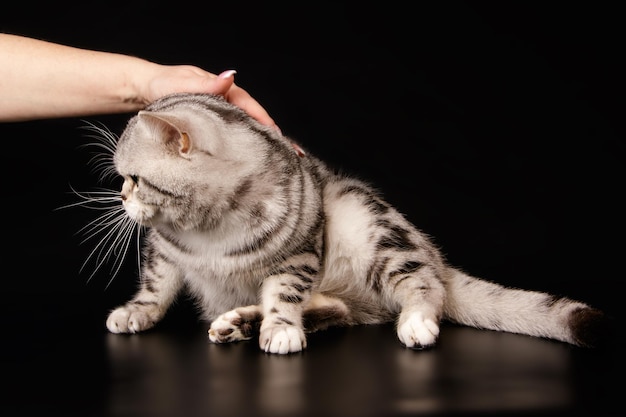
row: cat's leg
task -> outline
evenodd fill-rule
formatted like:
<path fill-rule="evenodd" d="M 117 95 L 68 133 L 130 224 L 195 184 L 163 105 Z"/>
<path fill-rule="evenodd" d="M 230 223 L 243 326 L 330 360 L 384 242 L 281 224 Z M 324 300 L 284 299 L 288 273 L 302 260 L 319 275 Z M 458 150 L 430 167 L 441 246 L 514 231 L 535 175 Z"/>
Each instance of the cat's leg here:
<path fill-rule="evenodd" d="M 415 349 L 422 349 L 435 345 L 439 332 L 439 325 L 442 314 L 445 292 L 444 286 L 438 278 L 434 269 L 430 266 L 417 262 L 407 262 L 401 267 L 394 270 L 387 276 L 392 300 L 402 306 L 397 322 L 397 335 L 401 342 L 407 347 Z"/>
<path fill-rule="evenodd" d="M 240 307 L 227 312 L 212 321 L 209 331 L 209 339 L 215 343 L 227 343 L 248 340 L 258 335 L 263 316 L 261 307 L 258 305 L 249 305 L 251 306 Z"/>
<path fill-rule="evenodd" d="M 303 317 L 305 332 L 313 332 L 325 329 L 332 326 L 340 326 L 350 324 L 350 310 L 343 301 L 337 298 L 317 293 L 313 293 L 308 304 L 305 307 Z"/>
<path fill-rule="evenodd" d="M 309 292 L 300 284 L 296 284 L 297 278 L 286 273 L 278 276 L 268 277 L 264 283 L 261 296 L 263 304 L 237 308 L 221 315 L 212 322 L 209 331 L 210 340 L 217 343 L 225 343 L 251 339 L 259 331 L 259 346 L 266 352 L 283 354 L 300 351 L 306 347 L 306 340 L 302 323 L 303 305 L 308 301 L 305 293 Z"/>
<path fill-rule="evenodd" d="M 254 305 L 237 308 L 221 315 L 213 321 L 209 330 L 209 337 L 211 341 L 218 343 L 225 343 L 251 339 L 258 329 L 260 348 L 267 352 L 283 354 L 300 351 L 306 347 L 306 340 L 302 323 L 303 306 L 306 302 L 305 295 L 308 291 L 304 289 L 295 276 L 286 274 L 266 278 L 261 295 L 262 302 L 260 306 Z"/>
<path fill-rule="evenodd" d="M 306 339 L 302 320 L 304 307 L 309 302 L 312 279 L 290 267 L 290 272 L 271 276 L 265 279 L 261 293 L 261 302 L 263 317 L 260 329 L 259 344 L 262 350 L 266 352 L 283 354 L 300 351 L 306 348 Z"/>
<path fill-rule="evenodd" d="M 210 340 L 215 343 L 225 343 L 249 340 L 258 335 L 263 317 L 261 305 L 251 305 L 234 309 L 223 314 L 213 321 L 208 332 Z M 313 332 L 337 325 L 343 325 L 347 323 L 349 312 L 348 307 L 339 299 L 316 293 L 311 296 L 309 303 L 304 307 L 303 318 L 305 332 Z"/>
<path fill-rule="evenodd" d="M 135 333 L 149 329 L 161 320 L 172 303 L 182 286 L 183 281 L 181 273 L 176 266 L 170 263 L 163 258 L 157 257 L 151 262 L 147 261 L 142 271 L 142 277 L 140 287 L 135 296 L 124 305 L 113 310 L 107 318 L 106 325 L 109 331 L 113 333 Z"/>

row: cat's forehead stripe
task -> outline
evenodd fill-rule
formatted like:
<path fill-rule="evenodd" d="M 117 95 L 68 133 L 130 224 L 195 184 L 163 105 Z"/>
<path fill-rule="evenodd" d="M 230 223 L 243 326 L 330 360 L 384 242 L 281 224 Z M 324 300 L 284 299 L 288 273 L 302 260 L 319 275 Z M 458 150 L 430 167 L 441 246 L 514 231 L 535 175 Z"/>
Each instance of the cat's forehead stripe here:
<path fill-rule="evenodd" d="M 229 103 L 220 97 L 211 95 L 201 94 L 196 95 L 190 94 L 176 94 L 168 97 L 147 107 L 146 110 L 153 111 L 164 111 L 169 110 L 178 106 L 182 103 L 186 106 L 192 107 L 196 107 L 210 111 L 217 114 L 226 122 L 238 122 L 245 121 L 248 117 L 243 110 Z"/>

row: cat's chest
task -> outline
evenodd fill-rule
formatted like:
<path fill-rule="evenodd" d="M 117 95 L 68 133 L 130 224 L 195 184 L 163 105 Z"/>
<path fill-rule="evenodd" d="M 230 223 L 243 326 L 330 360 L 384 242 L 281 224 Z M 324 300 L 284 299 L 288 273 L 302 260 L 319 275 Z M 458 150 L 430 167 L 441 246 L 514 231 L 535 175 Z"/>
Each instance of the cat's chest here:
<path fill-rule="evenodd" d="M 264 266 L 255 253 L 243 254 L 235 251 L 241 244 L 234 234 L 220 233 L 216 236 L 216 232 L 210 233 L 193 231 L 177 232 L 171 241 L 161 245 L 161 252 L 168 257 L 176 260 L 176 264 L 188 275 L 203 277 L 236 275 L 247 280 L 256 280 L 259 271 L 269 266 Z"/>

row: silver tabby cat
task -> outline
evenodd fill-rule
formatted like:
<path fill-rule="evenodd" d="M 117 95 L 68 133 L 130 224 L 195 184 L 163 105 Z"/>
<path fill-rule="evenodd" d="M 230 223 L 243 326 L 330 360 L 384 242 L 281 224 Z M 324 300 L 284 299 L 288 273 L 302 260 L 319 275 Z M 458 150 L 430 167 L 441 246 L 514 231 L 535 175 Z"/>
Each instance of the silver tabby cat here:
<path fill-rule="evenodd" d="M 115 199 L 125 210 L 125 221 L 119 220 L 118 229 L 129 241 L 128 220 L 146 229 L 139 288 L 133 299 L 111 312 L 105 324 L 112 333 L 134 333 L 149 329 L 162 319 L 181 290 L 192 294 L 206 320 L 210 322 L 209 339 L 216 344 L 258 338 L 261 350 L 281 354 L 301 351 L 307 344 L 306 333 L 334 326 L 348 326 L 396 321 L 398 339 L 408 348 L 427 348 L 436 344 L 442 319 L 474 327 L 554 339 L 580 346 L 592 346 L 595 322 L 602 320 L 603 313 L 581 302 L 544 293 L 510 288 L 470 276 L 447 264 L 434 244 L 365 182 L 336 173 L 275 130 L 259 124 L 241 110 L 216 96 L 176 94 L 159 100 L 132 118 L 119 138 L 103 129 L 99 132 L 109 139 L 115 171 L 125 179 L 120 193 Z"/>

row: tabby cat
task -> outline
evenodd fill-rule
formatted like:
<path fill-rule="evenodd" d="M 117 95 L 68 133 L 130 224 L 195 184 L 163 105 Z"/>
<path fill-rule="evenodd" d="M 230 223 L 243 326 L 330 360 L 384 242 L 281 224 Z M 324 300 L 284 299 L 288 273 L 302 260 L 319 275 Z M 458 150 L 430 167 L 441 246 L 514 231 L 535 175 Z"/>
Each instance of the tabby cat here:
<path fill-rule="evenodd" d="M 360 180 L 337 173 L 276 130 L 262 125 L 217 95 L 177 94 L 162 98 L 131 118 L 119 138 L 105 129 L 92 126 L 110 153 L 113 168 L 124 180 L 121 192 L 114 198 L 117 214 L 109 213 L 103 231 L 112 245 L 128 247 L 132 230 L 145 230 L 140 286 L 134 298 L 111 312 L 105 324 L 112 333 L 135 333 L 151 328 L 161 320 L 181 290 L 193 295 L 205 320 L 211 322 L 208 337 L 215 344 L 257 338 L 263 351 L 280 354 L 302 351 L 307 345 L 306 333 L 338 326 L 396 322 L 398 339 L 408 348 L 421 349 L 435 345 L 442 319 L 478 328 L 517 333 L 553 339 L 579 346 L 593 345 L 595 324 L 603 319 L 603 313 L 585 303 L 540 292 L 509 288 L 469 275 L 447 264 L 436 246 L 371 187 Z M 114 219 L 116 231 L 107 230 Z"/>

